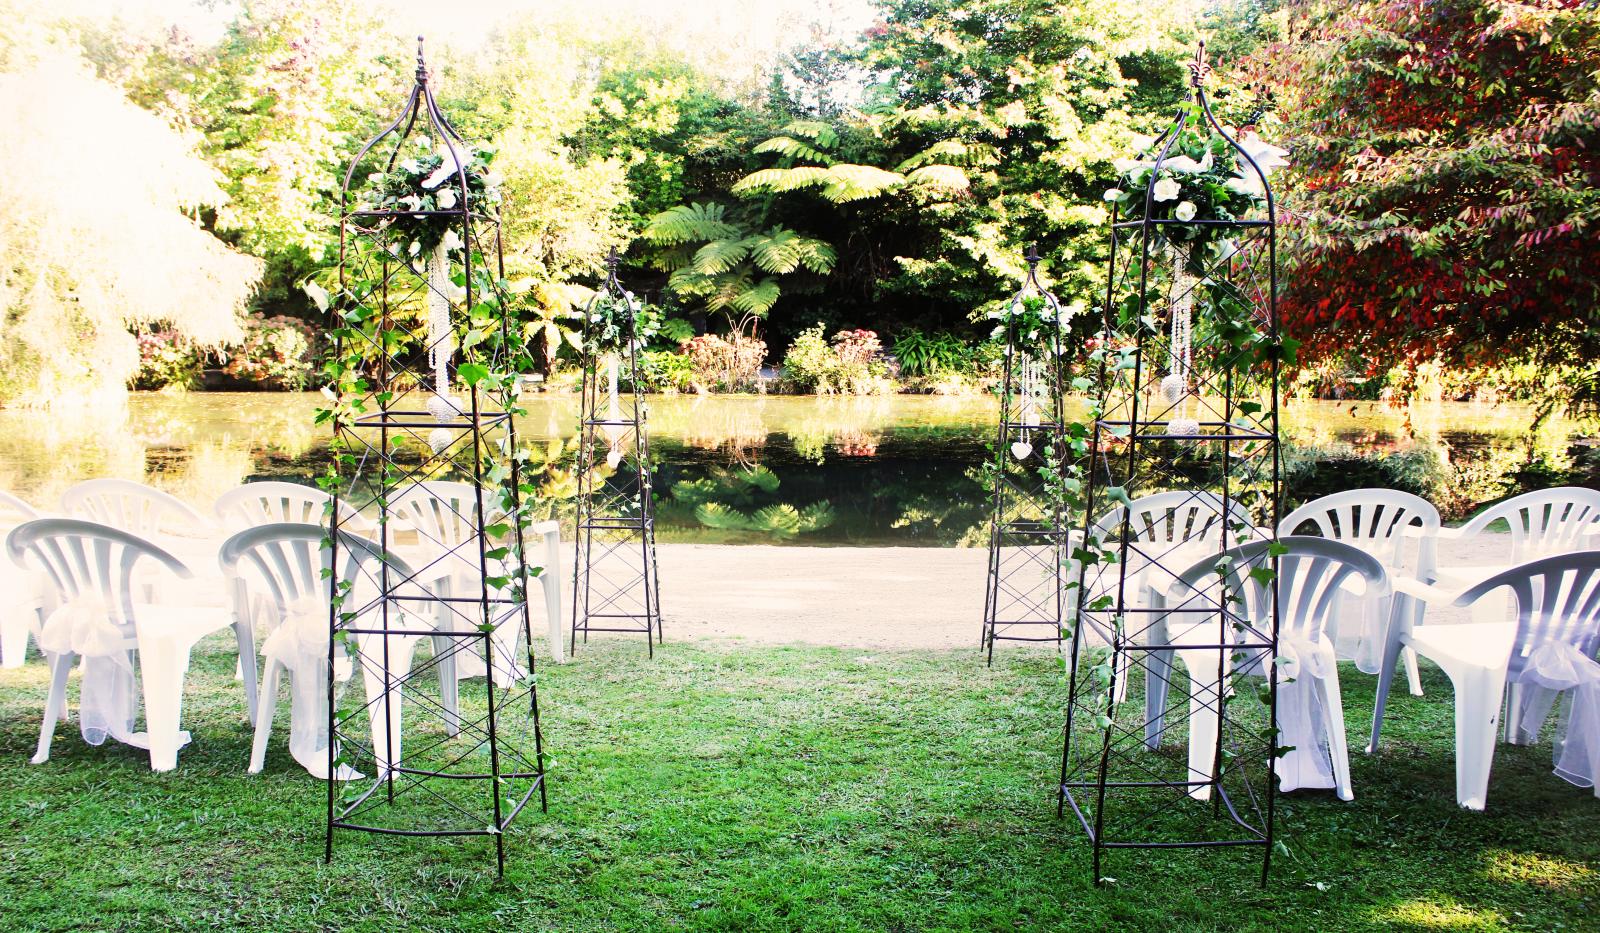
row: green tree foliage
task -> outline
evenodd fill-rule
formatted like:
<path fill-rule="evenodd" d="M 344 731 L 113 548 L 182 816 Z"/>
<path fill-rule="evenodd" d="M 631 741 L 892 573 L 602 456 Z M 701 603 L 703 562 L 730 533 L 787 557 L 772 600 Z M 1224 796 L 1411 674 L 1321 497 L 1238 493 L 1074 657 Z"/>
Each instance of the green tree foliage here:
<path fill-rule="evenodd" d="M 1376 360 L 1491 362 L 1521 351 L 1549 363 L 1591 363 L 1600 352 L 1600 242 L 1596 235 L 1600 201 L 1600 20 L 1591 4 L 1547 0 L 1513 3 L 1496 0 L 1370 0 L 1358 3 L 1311 3 L 1287 41 L 1262 50 L 1256 67 L 1282 81 L 1279 100 L 1296 156 L 1298 182 L 1287 193 L 1295 207 L 1284 301 L 1286 318 L 1315 354 L 1341 354 L 1352 351 Z"/>
<path fill-rule="evenodd" d="M 10 70 L 0 74 L 0 158 L 8 168 L 0 176 L 0 300 L 0 403 L 55 406 L 122 390 L 140 367 L 140 349 L 130 328 L 160 330 L 200 347 L 214 346 L 241 336 L 239 316 L 260 274 L 260 262 L 228 247 L 194 222 L 192 212 L 226 202 L 217 174 L 194 150 L 193 141 L 127 100 L 116 87 L 95 77 L 85 62 L 59 49 L 33 64 L 8 55 Z"/>
<path fill-rule="evenodd" d="M 304 307 L 296 282 L 329 261 L 336 242 L 338 197 L 344 170 L 380 115 L 391 118 L 399 88 L 412 69 L 405 49 L 362 6 L 330 0 L 242 0 L 219 43 L 203 47 L 177 30 L 155 47 L 130 46 L 130 97 L 199 137 L 201 153 L 220 171 L 227 200 L 216 208 L 212 224 L 228 241 L 269 262 L 265 302 L 297 309 Z"/>

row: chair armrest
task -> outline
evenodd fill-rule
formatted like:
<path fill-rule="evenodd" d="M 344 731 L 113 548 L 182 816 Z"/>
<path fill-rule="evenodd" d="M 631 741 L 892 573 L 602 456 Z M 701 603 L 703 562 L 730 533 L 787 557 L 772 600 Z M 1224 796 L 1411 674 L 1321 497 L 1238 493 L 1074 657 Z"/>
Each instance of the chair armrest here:
<path fill-rule="evenodd" d="M 1439 605 L 1452 605 L 1459 596 L 1467 587 L 1445 586 L 1424 582 L 1409 576 L 1397 575 L 1391 578 L 1391 584 L 1395 592 L 1404 594 L 1430 604 Z"/>

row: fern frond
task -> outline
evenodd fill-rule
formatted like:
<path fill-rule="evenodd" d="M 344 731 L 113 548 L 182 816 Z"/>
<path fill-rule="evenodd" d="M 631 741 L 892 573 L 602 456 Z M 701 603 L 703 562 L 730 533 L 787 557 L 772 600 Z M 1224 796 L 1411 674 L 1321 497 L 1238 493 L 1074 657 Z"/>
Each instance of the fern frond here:
<path fill-rule="evenodd" d="M 822 121 L 794 121 L 783 128 L 782 133 L 789 135 L 810 139 L 822 148 L 832 148 L 838 141 L 837 133 L 831 125 Z"/>
<path fill-rule="evenodd" d="M 937 164 L 929 164 L 911 171 L 907 177 L 907 182 L 914 186 L 953 192 L 965 190 L 971 186 L 966 171 L 953 165 Z"/>
<path fill-rule="evenodd" d="M 740 474 L 740 479 L 747 484 L 754 486 L 764 492 L 770 494 L 776 492 L 780 484 L 780 479 L 774 472 L 764 465 L 758 464 Z"/>
<path fill-rule="evenodd" d="M 749 530 L 756 525 L 751 518 L 730 507 L 718 502 L 704 502 L 696 506 L 694 513 L 697 520 L 705 526 L 720 530 Z"/>
<path fill-rule="evenodd" d="M 644 237 L 654 243 L 669 246 L 690 242 L 731 238 L 739 236 L 742 231 L 726 218 L 726 211 L 723 205 L 712 202 L 699 202 L 676 206 L 653 216 L 642 231 Z"/>
<path fill-rule="evenodd" d="M 779 503 L 762 508 L 752 516 L 752 524 L 764 531 L 783 537 L 792 537 L 800 532 L 801 515 L 795 507 L 786 503 Z"/>
<path fill-rule="evenodd" d="M 692 265 L 695 271 L 703 275 L 714 276 L 727 272 L 743 261 L 749 254 L 756 237 L 747 237 L 739 239 L 720 239 L 709 242 L 696 251 Z"/>
<path fill-rule="evenodd" d="M 954 165 L 990 165 L 999 160 L 997 150 L 991 145 L 956 139 L 945 139 L 935 143 L 905 160 L 896 167 L 897 171 L 904 173 L 921 166 L 938 163 Z"/>
<path fill-rule="evenodd" d="M 768 153 L 775 152 L 791 159 L 802 159 L 830 166 L 835 160 L 826 153 L 790 136 L 777 136 L 764 141 L 754 148 L 755 153 Z"/>
<path fill-rule="evenodd" d="M 754 192 L 767 192 L 778 193 L 825 184 L 829 176 L 829 169 L 821 166 L 801 166 L 792 168 L 767 168 L 750 173 L 736 183 L 731 189 L 736 195 Z"/>
<path fill-rule="evenodd" d="M 746 313 L 761 316 L 769 312 L 781 294 L 781 289 L 775 279 L 765 277 L 760 283 L 746 289 L 731 298 L 730 302 L 733 307 Z"/>
<path fill-rule="evenodd" d="M 803 533 L 818 531 L 826 528 L 833 524 L 836 518 L 836 512 L 829 501 L 819 501 L 805 507 L 800 513 L 800 520 L 799 531 Z"/>
<path fill-rule="evenodd" d="M 898 173 L 871 166 L 855 164 L 840 164 L 830 167 L 828 180 L 821 193 L 832 203 L 842 203 L 876 197 L 903 186 L 907 179 Z"/>

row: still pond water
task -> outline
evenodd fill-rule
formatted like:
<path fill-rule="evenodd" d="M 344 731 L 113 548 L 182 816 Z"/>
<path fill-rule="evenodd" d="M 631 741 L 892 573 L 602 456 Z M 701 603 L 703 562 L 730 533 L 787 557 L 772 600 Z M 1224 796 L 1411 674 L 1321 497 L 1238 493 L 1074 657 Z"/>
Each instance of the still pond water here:
<path fill-rule="evenodd" d="M 659 532 L 664 541 L 831 545 L 978 545 L 986 541 L 986 501 L 978 470 L 993 440 L 993 399 L 902 396 L 855 398 L 684 396 L 652 399 L 649 422 L 657 469 Z M 327 465 L 326 431 L 312 422 L 319 395 L 208 393 L 180 395 L 136 393 L 122 407 L 89 416 L 0 411 L 0 486 L 48 508 L 64 488 L 87 477 L 114 476 L 151 482 L 208 511 L 216 495 L 250 479 L 310 480 Z M 1528 408 L 1439 403 L 1406 410 L 1377 404 L 1296 401 L 1284 409 L 1290 504 L 1338 489 L 1380 484 L 1418 491 L 1436 502 L 1449 519 L 1463 516 L 1475 506 L 1523 488 L 1573 482 L 1594 485 L 1599 471 L 1593 424 L 1557 419 L 1532 436 Z M 569 503 L 577 405 L 572 397 L 538 396 L 526 400 L 530 413 L 518 428 L 535 443 L 541 488 L 549 508 L 559 515 Z M 792 513 L 810 514 L 820 527 L 798 531 Z"/>

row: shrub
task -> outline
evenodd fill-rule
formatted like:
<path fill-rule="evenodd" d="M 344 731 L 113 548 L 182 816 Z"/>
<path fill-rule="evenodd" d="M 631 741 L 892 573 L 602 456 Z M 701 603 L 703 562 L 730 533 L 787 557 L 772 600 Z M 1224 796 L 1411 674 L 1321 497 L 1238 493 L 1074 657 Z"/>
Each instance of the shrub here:
<path fill-rule="evenodd" d="M 767 345 L 758 338 L 740 335 L 725 338 L 714 335 L 701 335 L 683 343 L 683 351 L 692 363 L 694 370 L 693 382 L 700 387 L 721 387 L 731 390 L 755 380 L 766 357 Z"/>
<path fill-rule="evenodd" d="M 968 373 L 974 362 L 974 351 L 956 336 L 943 332 L 931 336 L 919 330 L 904 331 L 895 341 L 893 351 L 900 365 L 900 372 L 907 376 L 930 376 L 954 373 Z"/>
<path fill-rule="evenodd" d="M 822 325 L 818 324 L 797 336 L 784 358 L 784 376 L 795 389 L 826 394 L 841 392 L 856 394 L 871 394 L 890 391 L 893 387 L 888 377 L 888 366 L 881 358 L 881 345 L 875 332 L 863 330 L 840 331 L 830 343 L 824 339 Z"/>
<path fill-rule="evenodd" d="M 192 389 L 198 386 L 202 371 L 201 353 L 192 343 L 174 331 L 163 330 L 136 334 L 140 359 L 139 367 L 132 380 L 133 388 L 148 390 L 172 388 L 177 389 Z"/>
<path fill-rule="evenodd" d="M 696 375 L 695 361 L 682 352 L 667 350 L 646 350 L 639 355 L 640 387 L 647 391 L 683 391 L 691 387 Z"/>
<path fill-rule="evenodd" d="M 223 371 L 234 378 L 255 384 L 263 388 L 300 391 L 309 385 L 313 371 L 313 330 L 301 320 L 285 316 L 268 318 L 254 313 L 245 323 L 246 338 L 228 352 Z"/>

